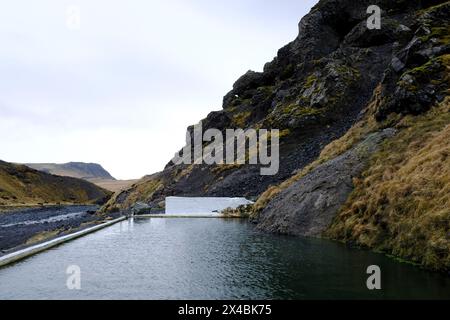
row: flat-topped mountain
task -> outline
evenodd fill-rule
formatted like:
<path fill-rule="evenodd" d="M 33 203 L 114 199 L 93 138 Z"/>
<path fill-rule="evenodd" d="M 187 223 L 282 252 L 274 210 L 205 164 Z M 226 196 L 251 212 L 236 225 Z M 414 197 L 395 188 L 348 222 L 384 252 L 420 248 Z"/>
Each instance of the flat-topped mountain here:
<path fill-rule="evenodd" d="M 65 176 L 83 179 L 88 180 L 94 179 L 117 180 L 99 164 L 94 163 L 72 162 L 63 164 L 43 163 L 29 163 L 24 165 L 34 169 L 52 174 L 61 176 Z"/>
<path fill-rule="evenodd" d="M 12 206 L 50 204 L 101 204 L 108 200 L 112 193 L 87 181 L 78 178 L 58 176 L 36 170 L 24 165 L 15 164 L 6 162 L 0 160 L 0 206 Z"/>
<path fill-rule="evenodd" d="M 99 164 L 94 163 L 72 162 L 63 164 L 43 163 L 35 163 L 25 164 L 30 168 L 55 175 L 83 179 L 95 184 L 100 187 L 113 192 L 121 191 L 129 187 L 138 180 L 117 180 L 106 170 Z"/>

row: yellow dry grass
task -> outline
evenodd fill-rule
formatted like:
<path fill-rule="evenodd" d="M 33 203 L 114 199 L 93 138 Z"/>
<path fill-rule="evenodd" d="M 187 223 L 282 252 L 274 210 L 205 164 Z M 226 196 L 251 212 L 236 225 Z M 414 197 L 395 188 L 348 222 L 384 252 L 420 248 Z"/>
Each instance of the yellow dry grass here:
<path fill-rule="evenodd" d="M 355 179 L 355 190 L 326 234 L 327 237 L 376 249 L 422 265 L 433 270 L 450 271 L 450 110 L 449 97 L 444 102 L 424 115 L 416 117 L 407 116 L 398 124 L 399 134 L 384 144 L 381 150 L 374 155 L 370 168 L 364 173 L 361 179 Z"/>
<path fill-rule="evenodd" d="M 112 192 L 119 192 L 128 189 L 135 183 L 139 181 L 137 179 L 133 180 L 117 180 L 97 179 L 91 179 L 87 181 L 89 181 L 104 189 L 108 190 Z"/>
<path fill-rule="evenodd" d="M 55 230 L 51 231 L 45 231 L 37 234 L 33 236 L 26 241 L 26 245 L 31 245 L 39 243 L 50 239 L 56 236 L 60 233 L 60 230 Z"/>

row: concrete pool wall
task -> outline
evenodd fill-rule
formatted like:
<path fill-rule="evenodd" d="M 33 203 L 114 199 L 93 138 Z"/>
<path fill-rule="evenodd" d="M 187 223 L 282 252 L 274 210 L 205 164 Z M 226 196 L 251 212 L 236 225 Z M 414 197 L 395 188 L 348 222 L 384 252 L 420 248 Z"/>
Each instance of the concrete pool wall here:
<path fill-rule="evenodd" d="M 254 203 L 245 198 L 217 197 L 166 197 L 166 214 L 179 216 L 182 215 L 187 215 L 192 216 L 199 215 L 203 216 L 208 215 L 219 215 L 219 212 L 229 208 L 235 209 L 242 205 L 248 205 Z"/>

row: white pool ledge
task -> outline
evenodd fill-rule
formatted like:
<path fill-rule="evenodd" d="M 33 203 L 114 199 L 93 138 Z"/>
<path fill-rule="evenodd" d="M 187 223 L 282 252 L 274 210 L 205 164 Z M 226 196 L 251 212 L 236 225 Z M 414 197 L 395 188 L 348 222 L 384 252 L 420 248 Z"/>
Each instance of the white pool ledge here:
<path fill-rule="evenodd" d="M 244 198 L 216 197 L 166 197 L 166 216 L 176 216 L 180 217 L 185 216 L 194 217 L 198 216 L 205 217 L 224 217 L 219 213 L 227 208 L 235 209 L 242 205 L 248 205 L 254 203 Z"/>

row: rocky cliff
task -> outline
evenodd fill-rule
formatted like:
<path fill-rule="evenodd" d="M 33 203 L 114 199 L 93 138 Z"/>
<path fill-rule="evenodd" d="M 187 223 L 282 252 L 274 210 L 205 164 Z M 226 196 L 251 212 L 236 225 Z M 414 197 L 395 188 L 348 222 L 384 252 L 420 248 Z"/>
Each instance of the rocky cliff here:
<path fill-rule="evenodd" d="M 224 131 L 228 128 L 280 128 L 280 172 L 274 176 L 260 176 L 259 165 L 177 165 L 169 163 L 164 171 L 144 178 L 128 190 L 118 194 L 106 205 L 105 210 L 129 210 L 137 201 L 157 210 L 162 208 L 166 196 L 242 196 L 258 198 L 251 217 L 261 230 L 296 235 L 322 236 L 372 248 L 416 262 L 429 268 L 448 271 L 450 267 L 449 225 L 450 221 L 448 190 L 449 146 L 445 139 L 448 129 L 448 103 L 450 47 L 449 36 L 450 1 L 390 0 L 351 1 L 345 0 L 321 0 L 299 24 L 299 36 L 279 51 L 275 59 L 265 65 L 263 72 L 248 72 L 236 81 L 231 92 L 224 97 L 223 110 L 211 113 L 202 123 L 204 129 L 215 128 Z M 367 25 L 367 7 L 376 4 L 382 9 L 382 29 L 368 30 Z M 434 167 L 431 181 L 423 172 Z"/>

